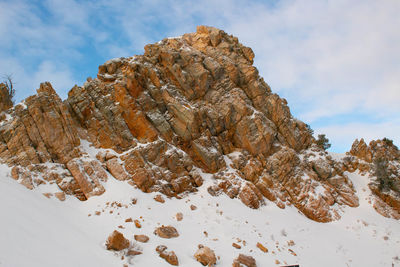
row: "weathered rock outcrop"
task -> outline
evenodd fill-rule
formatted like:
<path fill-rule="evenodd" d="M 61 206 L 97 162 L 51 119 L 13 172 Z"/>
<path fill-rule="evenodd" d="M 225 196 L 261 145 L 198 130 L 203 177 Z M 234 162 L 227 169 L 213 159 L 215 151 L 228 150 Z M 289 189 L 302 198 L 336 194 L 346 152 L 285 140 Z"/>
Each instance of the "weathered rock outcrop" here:
<path fill-rule="evenodd" d="M 35 95 L 28 98 L 22 103 L 7 111 L 7 115 L 0 122 L 0 160 L 14 167 L 12 176 L 31 189 L 44 182 L 56 183 L 65 194 L 72 194 L 83 200 L 104 192 L 103 184 L 110 175 L 119 180 L 127 181 L 145 192 L 160 192 L 168 196 L 177 196 L 183 193 L 192 192 L 204 183 L 200 172 L 214 173 L 215 186 L 208 189 L 212 193 L 224 192 L 232 198 L 237 197 L 250 208 L 257 208 L 268 200 L 283 208 L 287 205 L 293 205 L 311 219 L 322 222 L 327 222 L 339 217 L 334 208 L 334 204 L 357 206 L 358 201 L 351 183 L 343 173 L 342 166 L 313 144 L 314 140 L 307 125 L 292 116 L 285 100 L 274 94 L 253 65 L 254 54 L 251 49 L 240 44 L 238 39 L 216 28 L 199 26 L 196 31 L 176 38 L 170 38 L 146 46 L 144 55 L 110 60 L 100 66 L 97 78 L 87 80 L 83 86 L 73 86 L 65 101 L 61 101 L 49 83 L 43 83 Z M 98 149 L 97 156 L 88 155 L 88 143 Z M 54 172 L 48 163 L 58 167 Z"/>
<path fill-rule="evenodd" d="M 385 138 L 381 140 L 373 140 L 367 145 L 363 139 L 359 140 L 355 140 L 350 151 L 348 156 L 344 159 L 344 166 L 346 170 L 353 172 L 357 170 L 361 172 L 369 175 L 370 180 L 369 187 L 371 191 L 375 196 L 374 202 L 373 206 L 379 213 L 386 217 L 391 217 L 396 219 L 400 219 L 400 150 L 393 144 L 392 140 Z"/>

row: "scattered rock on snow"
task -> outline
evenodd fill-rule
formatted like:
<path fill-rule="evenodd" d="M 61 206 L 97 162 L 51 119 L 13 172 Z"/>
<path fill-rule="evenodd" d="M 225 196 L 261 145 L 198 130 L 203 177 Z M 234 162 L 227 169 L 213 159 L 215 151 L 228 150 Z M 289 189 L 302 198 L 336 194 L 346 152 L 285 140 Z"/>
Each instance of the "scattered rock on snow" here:
<path fill-rule="evenodd" d="M 140 224 L 139 220 L 135 219 L 137 220 L 134 220 L 135 225 L 137 228 L 141 228 L 141 224 Z"/>
<path fill-rule="evenodd" d="M 265 246 L 258 242 L 257 245 L 258 248 L 265 253 L 269 252 L 268 251 L 268 250 Z"/>
<path fill-rule="evenodd" d="M 163 245 L 160 245 L 156 247 L 156 250 L 160 257 L 164 259 L 170 264 L 176 266 L 180 265 L 177 257 L 174 251 L 167 251 L 167 247 Z"/>
<path fill-rule="evenodd" d="M 163 203 L 165 202 L 164 198 L 159 194 L 155 196 L 154 199 L 154 200 L 158 202 Z"/>
<path fill-rule="evenodd" d="M 147 235 L 134 235 L 134 239 L 139 242 L 145 243 L 148 242 L 149 238 Z"/>
<path fill-rule="evenodd" d="M 175 215 L 177 216 L 175 216 L 177 221 L 181 221 L 183 218 L 183 214 L 180 212 Z"/>
<path fill-rule="evenodd" d="M 155 229 L 154 233 L 160 237 L 169 239 L 170 238 L 174 238 L 179 236 L 179 234 L 175 227 L 171 226 L 162 226 Z"/>
<path fill-rule="evenodd" d="M 129 247 L 129 240 L 126 239 L 123 235 L 123 234 L 116 230 L 114 230 L 114 231 L 108 238 L 106 244 L 106 246 L 108 250 L 112 250 L 119 251 Z"/>
<path fill-rule="evenodd" d="M 207 247 L 200 244 L 198 247 L 199 248 L 195 254 L 194 255 L 194 256 L 198 262 L 199 262 L 204 266 L 214 266 L 216 263 L 216 257 L 214 251 Z"/>
<path fill-rule="evenodd" d="M 255 259 L 253 257 L 242 254 L 239 254 L 239 255 L 234 261 L 232 266 L 235 267 L 240 267 L 241 265 L 242 264 L 248 267 L 257 267 Z"/>

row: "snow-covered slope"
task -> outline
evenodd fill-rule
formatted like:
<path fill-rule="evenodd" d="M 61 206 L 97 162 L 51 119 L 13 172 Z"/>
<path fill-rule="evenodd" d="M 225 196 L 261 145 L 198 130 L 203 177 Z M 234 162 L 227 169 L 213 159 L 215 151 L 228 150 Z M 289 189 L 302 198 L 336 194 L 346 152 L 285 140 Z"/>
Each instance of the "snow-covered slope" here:
<path fill-rule="evenodd" d="M 257 266 L 281 266 L 287 264 L 300 264 L 300 266 L 400 266 L 400 225 L 398 221 L 386 218 L 378 214 L 368 202 L 370 194 L 367 177 L 355 173 L 347 175 L 353 182 L 360 200 L 360 206 L 356 208 L 347 207 L 341 210 L 342 218 L 338 221 L 322 224 L 308 219 L 292 207 L 287 207 L 283 210 L 270 203 L 256 210 L 247 207 L 237 199 L 231 199 L 223 194 L 214 198 L 206 190 L 211 181 L 211 175 L 203 174 L 205 182 L 198 192 L 189 195 L 181 199 L 166 199 L 165 203 L 156 202 L 152 193 L 147 194 L 127 184 L 109 177 L 104 194 L 82 202 L 69 195 L 64 203 L 53 197 L 48 199 L 42 193 L 51 191 L 51 187 L 42 186 L 32 191 L 28 190 L 9 177 L 10 170 L 5 166 L 1 166 L 0 187 L 0 266 L 12 267 L 39 266 L 122 266 L 127 263 L 136 266 L 171 266 L 159 256 L 154 249 L 159 245 L 165 245 L 178 256 L 180 266 L 201 266 L 193 257 L 198 245 L 203 244 L 213 249 L 218 257 L 217 266 L 231 266 L 233 260 L 240 253 L 253 256 L 257 262 Z M 143 254 L 123 259 L 115 252 L 107 251 L 104 244 L 108 236 L 114 230 L 120 230 Z M 179 231 L 179 238 L 163 239 L 153 234 L 154 229 L 161 225 L 172 225 Z M 149 243 L 135 243 L 133 234 L 144 234 L 150 237 Z M 138 219 L 143 228 L 136 228 L 133 222 L 125 222 L 126 218 Z M 259 242 L 269 249 L 266 254 L 255 246 Z M 183 220 L 178 222 L 174 216 L 180 211 L 183 215 Z M 231 247 L 234 242 L 240 245 L 241 249 Z M 192 210 L 190 205 L 195 205 L 198 209 Z M 132 204 L 133 197 L 137 199 L 136 204 Z"/>

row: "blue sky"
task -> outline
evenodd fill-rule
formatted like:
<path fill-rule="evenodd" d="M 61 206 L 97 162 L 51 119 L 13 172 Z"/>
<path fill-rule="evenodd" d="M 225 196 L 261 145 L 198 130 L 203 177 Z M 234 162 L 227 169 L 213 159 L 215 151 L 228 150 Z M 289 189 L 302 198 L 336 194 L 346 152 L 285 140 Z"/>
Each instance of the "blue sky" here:
<path fill-rule="evenodd" d="M 332 151 L 343 152 L 349 150 L 353 139 L 363 137 L 367 140 L 386 137 L 393 139 L 396 145 L 400 143 L 400 1 L 394 0 L 377 1 L 373 0 L 318 0 L 248 1 L 243 0 L 163 1 L 151 0 L 147 1 L 107 0 L 90 1 L 60 0 L 28 1 L 18 0 L 8 1 L 0 0 L 0 74 L 12 74 L 16 84 L 17 101 L 34 94 L 41 81 L 50 81 L 62 98 L 66 98 L 68 90 L 75 84 L 82 85 L 88 76 L 95 77 L 99 65 L 111 58 L 143 53 L 143 46 L 148 43 L 156 42 L 166 37 L 195 31 L 197 25 L 211 25 L 237 36 L 242 43 L 253 48 L 256 55 L 255 65 L 274 92 L 287 99 L 292 112 L 298 118 L 311 125 L 316 133 L 325 133 L 332 143 Z"/>

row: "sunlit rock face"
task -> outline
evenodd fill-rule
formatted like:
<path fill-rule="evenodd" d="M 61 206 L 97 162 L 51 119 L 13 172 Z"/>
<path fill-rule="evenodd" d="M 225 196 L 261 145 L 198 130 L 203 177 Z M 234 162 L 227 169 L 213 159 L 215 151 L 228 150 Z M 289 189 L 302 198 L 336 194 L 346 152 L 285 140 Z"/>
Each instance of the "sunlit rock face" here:
<path fill-rule="evenodd" d="M 312 144 L 314 140 L 308 126 L 292 116 L 285 100 L 274 94 L 253 65 L 254 52 L 240 43 L 237 38 L 213 27 L 199 26 L 196 32 L 173 38 L 169 38 L 146 46 L 144 55 L 110 60 L 100 66 L 97 78 L 90 79 L 82 86 L 74 86 L 70 91 L 66 100 L 62 101 L 49 83 L 43 83 L 35 94 L 5 113 L 0 122 L 0 159 L 13 167 L 12 177 L 31 189 L 42 183 L 56 183 L 61 190 L 82 200 L 104 193 L 103 182 L 110 178 L 124 180 L 146 192 L 158 191 L 170 197 L 178 197 L 196 191 L 203 183 L 202 172 L 213 173 L 213 185 L 209 187 L 210 194 L 217 195 L 223 193 L 232 198 L 239 198 L 245 205 L 255 209 L 272 202 L 284 209 L 287 205 L 294 206 L 306 216 L 320 222 L 328 222 L 340 218 L 337 207 L 343 205 L 358 207 L 358 200 L 351 181 L 346 177 L 344 163 L 333 160 L 325 151 Z M 360 152 L 364 157 L 369 157 L 367 152 Z"/>

